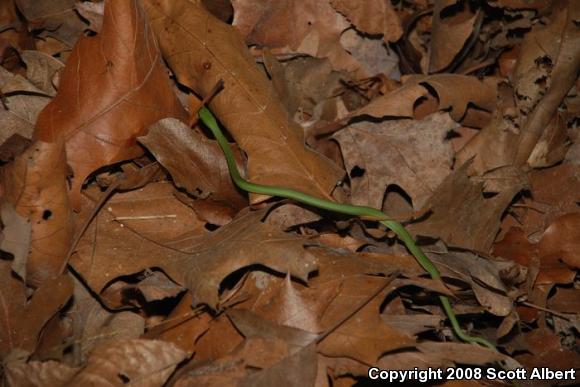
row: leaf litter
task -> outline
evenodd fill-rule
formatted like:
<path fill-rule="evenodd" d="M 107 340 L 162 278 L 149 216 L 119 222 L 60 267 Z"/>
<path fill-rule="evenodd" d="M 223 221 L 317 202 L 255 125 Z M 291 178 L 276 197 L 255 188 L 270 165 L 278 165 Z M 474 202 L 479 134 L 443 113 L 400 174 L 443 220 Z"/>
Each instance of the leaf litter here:
<path fill-rule="evenodd" d="M 449 366 L 578 368 L 580 234 L 579 131 L 580 5 L 572 0 L 465 2 L 456 0 L 372 1 L 139 0 L 87 2 L 6 0 L 0 5 L 0 376 L 6 385 L 174 385 L 331 386 L 364 383 L 370 366 L 394 370 Z M 226 87 L 208 102 L 234 147 L 239 170 L 252 182 L 288 187 L 337 202 L 367 205 L 382 209 L 406 225 L 441 272 L 442 280 L 431 280 L 397 239 L 372 222 L 347 218 L 289 201 L 242 192 L 232 184 L 220 147 L 196 118 L 196 111 L 220 79 Z M 448 295 L 464 329 L 496 344 L 498 352 L 463 343 L 453 336 L 436 294 Z"/>

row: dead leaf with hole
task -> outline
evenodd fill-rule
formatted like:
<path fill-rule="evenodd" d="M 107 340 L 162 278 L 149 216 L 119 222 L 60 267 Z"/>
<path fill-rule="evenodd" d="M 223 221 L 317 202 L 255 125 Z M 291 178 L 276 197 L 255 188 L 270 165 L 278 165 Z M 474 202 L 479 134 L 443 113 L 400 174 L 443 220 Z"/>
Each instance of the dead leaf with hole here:
<path fill-rule="evenodd" d="M 420 211 L 438 187 L 451 171 L 453 160 L 453 153 L 450 142 L 446 140 L 447 134 L 458 126 L 447 113 L 435 113 L 420 121 L 403 120 L 393 121 L 384 121 L 379 123 L 361 122 L 352 124 L 334 135 L 340 145 L 346 167 L 349 172 L 351 184 L 351 200 L 354 204 L 382 208 L 388 186 L 395 185 L 399 187 L 411 198 L 414 209 Z"/>
<path fill-rule="evenodd" d="M 108 2 L 106 8 L 103 29 L 99 35 L 91 37 L 82 37 L 76 45 L 62 74 L 58 94 L 40 114 L 35 129 L 35 137 L 51 143 L 60 138 L 66 140 L 67 159 L 75 175 L 72 181 L 71 196 L 74 208 L 78 209 L 80 202 L 80 189 L 86 177 L 95 170 L 103 166 L 138 156 L 143 151 L 136 143 L 136 137 L 143 134 L 150 125 L 165 117 L 184 117 L 183 110 L 173 92 L 152 32 L 144 12 L 136 0 L 125 2 Z"/>
<path fill-rule="evenodd" d="M 231 132 L 240 147 L 248 155 L 248 178 L 255 183 L 290 187 L 315 196 L 327 198 L 342 174 L 339 168 L 323 156 L 306 147 L 302 130 L 299 126 L 291 121 L 268 80 L 261 74 L 236 31 L 207 12 L 199 0 L 193 2 L 184 0 L 173 1 L 164 0 L 156 2 L 146 1 L 148 13 L 159 38 L 163 53 L 176 75 L 179 81 L 203 96 L 207 96 L 221 78 L 226 86 L 210 103 L 211 108 L 227 130 Z M 266 197 L 252 195 L 252 204 Z"/>
<path fill-rule="evenodd" d="M 25 263 L 26 282 L 34 287 L 51 278 L 62 274 L 66 264 L 67 254 L 73 233 L 72 212 L 68 199 L 66 181 L 67 169 L 64 152 L 64 147 L 61 141 L 53 143 L 37 142 L 33 144 L 13 162 L 0 169 L 0 183 L 5 189 L 3 200 L 11 203 L 19 214 L 29 220 L 32 228 L 31 241 L 31 247 Z M 24 274 L 23 270 L 18 274 Z"/>

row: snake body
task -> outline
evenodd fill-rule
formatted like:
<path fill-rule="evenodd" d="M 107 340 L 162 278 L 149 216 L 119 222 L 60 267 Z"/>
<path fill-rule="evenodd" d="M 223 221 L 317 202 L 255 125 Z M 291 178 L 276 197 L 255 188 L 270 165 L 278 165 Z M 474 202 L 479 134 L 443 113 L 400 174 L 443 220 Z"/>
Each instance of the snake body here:
<path fill-rule="evenodd" d="M 303 192 L 283 187 L 255 184 L 244 179 L 238 171 L 234 156 L 228 141 L 222 132 L 213 115 L 205 106 L 199 110 L 199 116 L 203 123 L 209 128 L 223 151 L 231 177 L 236 186 L 245 191 L 253 193 L 286 198 L 325 210 L 371 220 L 378 221 L 396 234 L 432 279 L 441 279 L 440 272 L 433 263 L 424 253 L 411 235 L 402 224 L 389 218 L 386 214 L 381 211 L 371 207 L 336 203 L 331 201 L 314 197 Z M 454 312 L 448 297 L 444 295 L 439 295 L 439 300 L 456 336 L 464 342 L 475 343 L 497 351 L 496 347 L 484 338 L 468 335 L 461 327 Z"/>

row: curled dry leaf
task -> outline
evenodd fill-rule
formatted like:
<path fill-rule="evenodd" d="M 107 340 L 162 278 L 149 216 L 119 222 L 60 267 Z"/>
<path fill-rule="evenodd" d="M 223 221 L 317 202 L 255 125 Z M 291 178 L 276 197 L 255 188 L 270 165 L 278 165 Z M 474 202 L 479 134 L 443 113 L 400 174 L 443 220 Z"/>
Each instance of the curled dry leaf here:
<path fill-rule="evenodd" d="M 382 208 L 387 186 L 396 185 L 408 194 L 416 211 L 422 209 L 433 193 L 450 172 L 453 160 L 453 154 L 450 142 L 446 140 L 448 133 L 458 126 L 447 113 L 435 113 L 420 121 L 411 120 L 385 121 L 379 123 L 363 122 L 353 124 L 333 135 L 340 145 L 346 168 L 349 173 L 351 184 L 351 201 L 355 204 Z"/>
<path fill-rule="evenodd" d="M 62 141 L 51 143 L 37 141 L 33 144 L 13 162 L 3 167 L 0 171 L 0 182 L 5 191 L 3 200 L 12 204 L 20 215 L 28 219 L 32 225 L 31 248 L 26 261 L 26 282 L 34 287 L 38 286 L 43 282 L 62 273 L 66 264 L 66 257 L 73 234 L 72 212 L 67 194 L 66 177 L 67 169 Z"/>
<path fill-rule="evenodd" d="M 74 173 L 71 192 L 74 207 L 78 210 L 80 203 L 80 189 L 86 177 L 92 172 L 102 166 L 138 156 L 142 151 L 136 142 L 136 137 L 143 134 L 150 125 L 165 117 L 184 117 L 183 110 L 173 92 L 156 43 L 145 14 L 137 1 L 107 2 L 102 32 L 96 36 L 81 38 L 73 50 L 62 75 L 58 94 L 40 114 L 35 129 L 35 137 L 44 141 L 53 142 L 60 138 L 66 141 L 67 160 Z"/>
<path fill-rule="evenodd" d="M 158 36 L 163 53 L 179 80 L 202 96 L 207 96 L 221 78 L 226 86 L 211 102 L 210 107 L 248 156 L 248 178 L 255 183 L 290 187 L 318 197 L 327 197 L 342 175 L 340 169 L 325 157 L 306 147 L 301 128 L 290 119 L 266 77 L 259 71 L 241 39 L 234 29 L 208 13 L 199 0 L 193 1 L 180 0 L 174 1 L 164 0 L 158 1 L 146 0 L 147 10 Z M 252 203 L 265 198 L 253 195 Z"/>

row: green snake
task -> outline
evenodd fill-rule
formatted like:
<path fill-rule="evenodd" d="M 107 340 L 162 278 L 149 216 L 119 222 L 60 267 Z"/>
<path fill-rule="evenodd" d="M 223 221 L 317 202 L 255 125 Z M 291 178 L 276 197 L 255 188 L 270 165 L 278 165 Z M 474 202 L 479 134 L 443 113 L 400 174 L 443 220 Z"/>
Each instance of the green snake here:
<path fill-rule="evenodd" d="M 396 234 L 405 245 L 419 263 L 434 280 L 441 279 L 440 272 L 433 263 L 424 253 L 404 226 L 398 222 L 391 219 L 383 212 L 371 207 L 336 203 L 328 200 L 320 199 L 299 191 L 283 187 L 255 184 L 244 179 L 238 171 L 234 156 L 228 141 L 222 132 L 213 115 L 205 106 L 199 110 L 199 116 L 202 121 L 211 131 L 223 151 L 231 177 L 236 186 L 245 191 L 253 193 L 285 198 L 297 201 L 317 208 L 370 220 L 378 221 Z M 447 295 L 438 295 L 440 302 L 445 313 L 451 324 L 454 334 L 461 340 L 468 343 L 476 343 L 496 351 L 495 346 L 485 339 L 480 337 L 471 336 L 464 332 L 459 323 Z"/>

